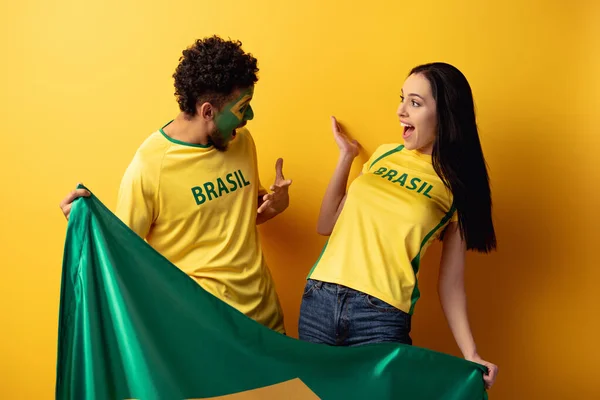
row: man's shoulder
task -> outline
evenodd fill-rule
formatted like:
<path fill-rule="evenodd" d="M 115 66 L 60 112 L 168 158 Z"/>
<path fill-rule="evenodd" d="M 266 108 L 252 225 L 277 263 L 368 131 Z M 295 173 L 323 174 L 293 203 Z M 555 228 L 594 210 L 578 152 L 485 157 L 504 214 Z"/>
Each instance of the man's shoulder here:
<path fill-rule="evenodd" d="M 169 143 L 163 136 L 159 130 L 149 135 L 140 145 L 135 152 L 132 159 L 131 158 L 129 169 L 145 170 L 161 164 L 169 147 Z"/>
<path fill-rule="evenodd" d="M 244 127 L 236 129 L 236 136 L 233 142 L 230 144 L 231 154 L 236 154 L 239 156 L 245 157 L 249 156 L 256 157 L 256 145 L 253 137 L 248 128 Z"/>
<path fill-rule="evenodd" d="M 163 161 L 165 154 L 170 146 L 168 140 L 166 140 L 161 132 L 157 130 L 148 136 L 141 144 L 135 152 L 133 157 L 130 162 L 126 172 L 129 174 L 146 176 L 149 174 L 153 176 L 157 174 Z"/>
<path fill-rule="evenodd" d="M 253 146 L 255 145 L 253 136 L 252 135 L 250 131 L 247 127 L 241 127 L 243 128 L 239 128 L 236 130 L 236 134 L 238 138 L 245 142 L 249 142 Z"/>
<path fill-rule="evenodd" d="M 138 148 L 136 152 L 136 156 L 142 158 L 146 160 L 151 160 L 155 158 L 162 158 L 166 150 L 170 147 L 170 143 L 159 130 L 157 130 L 148 136 L 141 144 Z"/>

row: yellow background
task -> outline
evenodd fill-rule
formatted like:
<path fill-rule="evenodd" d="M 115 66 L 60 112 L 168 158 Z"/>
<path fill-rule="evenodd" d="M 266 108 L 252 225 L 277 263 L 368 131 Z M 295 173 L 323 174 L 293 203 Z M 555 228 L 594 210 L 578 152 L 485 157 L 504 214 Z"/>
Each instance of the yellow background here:
<path fill-rule="evenodd" d="M 1 330 L 0 394 L 1 398 L 53 398 L 62 249 L 66 225 L 57 203 L 81 180 L 113 210 L 120 177 L 141 141 L 176 114 L 172 76 L 182 49 L 198 38 L 215 33 L 244 41 L 244 48 L 258 57 L 261 71 L 253 106 L 257 117 L 249 125 L 257 142 L 262 181 L 272 182 L 276 157 L 285 157 L 285 176 L 293 179 L 291 207 L 284 215 L 261 228 L 265 251 L 277 282 L 291 335 L 295 335 L 303 281 L 325 241 L 314 232 L 320 201 L 336 161 L 337 151 L 330 132 L 329 115 L 336 115 L 366 150 L 357 163 L 363 162 L 378 144 L 400 140 L 400 130 L 395 113 L 403 80 L 412 66 L 437 59 L 453 63 L 466 74 L 474 90 L 483 146 L 491 171 L 499 251 L 490 256 L 469 255 L 467 281 L 472 326 L 481 355 L 501 367 L 497 384 L 490 394 L 492 399 L 570 399 L 598 395 L 598 332 L 600 328 L 598 234 L 600 218 L 599 118 L 600 102 L 600 7 L 597 2 L 544 0 L 491 2 L 434 0 L 421 2 L 387 1 L 181 1 L 177 2 L 26 0 L 19 2 L 2 1 L 0 110 L 2 114 L 0 234 L 2 275 L 0 280 Z M 417 307 L 413 335 L 415 344 L 459 355 L 440 309 L 435 288 L 439 248 L 436 244 L 427 255 L 421 276 L 423 297 Z"/>

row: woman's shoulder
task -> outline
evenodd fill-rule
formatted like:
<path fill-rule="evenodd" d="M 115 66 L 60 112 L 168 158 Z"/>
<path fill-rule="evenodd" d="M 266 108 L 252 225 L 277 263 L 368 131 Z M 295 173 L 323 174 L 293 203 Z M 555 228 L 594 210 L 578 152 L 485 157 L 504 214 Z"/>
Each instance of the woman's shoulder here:
<path fill-rule="evenodd" d="M 398 143 L 385 143 L 377 146 L 369 158 L 374 159 L 383 155 L 387 154 L 391 154 L 402 150 L 403 149 L 403 145 Z"/>

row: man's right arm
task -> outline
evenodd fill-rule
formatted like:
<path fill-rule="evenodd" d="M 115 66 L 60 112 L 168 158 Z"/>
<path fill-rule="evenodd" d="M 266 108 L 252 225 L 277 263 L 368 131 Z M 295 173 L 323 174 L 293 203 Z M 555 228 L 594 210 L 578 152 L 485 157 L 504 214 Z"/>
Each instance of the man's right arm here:
<path fill-rule="evenodd" d="M 146 171 L 141 166 L 139 161 L 134 158 L 132 162 L 128 167 L 122 179 L 119 190 L 116 210 L 115 214 L 120 219 L 131 229 L 141 237 L 145 239 L 155 219 L 157 213 L 156 200 L 156 183 L 144 176 Z M 84 189 L 76 189 L 68 194 L 59 205 L 67 220 L 69 219 L 73 201 L 80 197 L 89 197 L 90 193 Z"/>
<path fill-rule="evenodd" d="M 82 197 L 89 197 L 91 194 L 85 189 L 77 189 L 70 192 L 59 204 L 60 208 L 67 220 L 69 220 L 72 204 L 77 198 Z"/>

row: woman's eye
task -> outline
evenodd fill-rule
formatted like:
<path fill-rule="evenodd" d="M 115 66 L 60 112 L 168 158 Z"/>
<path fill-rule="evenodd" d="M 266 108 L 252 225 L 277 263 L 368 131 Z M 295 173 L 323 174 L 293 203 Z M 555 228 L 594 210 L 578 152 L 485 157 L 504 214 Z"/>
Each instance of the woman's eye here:
<path fill-rule="evenodd" d="M 412 106 L 416 107 L 420 106 L 420 104 L 413 100 L 412 102 Z"/>

